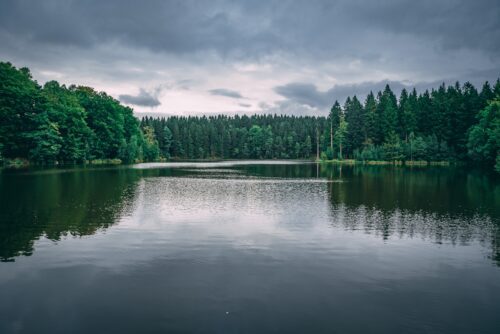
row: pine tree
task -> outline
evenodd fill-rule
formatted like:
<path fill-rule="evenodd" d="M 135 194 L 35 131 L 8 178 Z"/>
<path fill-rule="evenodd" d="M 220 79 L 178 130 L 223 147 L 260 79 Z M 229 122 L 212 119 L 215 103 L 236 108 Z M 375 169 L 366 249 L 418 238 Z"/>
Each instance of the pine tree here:
<path fill-rule="evenodd" d="M 406 142 L 408 139 L 408 135 L 417 131 L 417 116 L 418 100 L 417 93 L 415 89 L 413 89 L 409 96 L 405 101 L 402 107 L 401 119 L 402 129 L 401 136 Z"/>
<path fill-rule="evenodd" d="M 355 95 L 349 103 L 346 102 L 345 111 L 345 121 L 347 122 L 348 126 L 345 144 L 346 150 L 350 153 L 355 152 L 353 151 L 361 148 L 363 143 L 365 139 L 365 133 L 363 111 L 363 107 Z"/>
<path fill-rule="evenodd" d="M 365 133 L 365 143 L 371 143 L 376 142 L 377 138 L 377 126 L 379 122 L 377 111 L 377 103 L 374 96 L 371 90 L 365 101 L 364 113 Z"/>
<path fill-rule="evenodd" d="M 488 81 L 486 81 L 483 85 L 479 96 L 480 100 L 480 104 L 479 109 L 484 109 L 488 104 L 495 96 L 495 94 L 490 85 Z"/>
<path fill-rule="evenodd" d="M 398 125 L 397 126 L 397 134 L 398 132 L 400 138 L 402 138 L 406 139 L 408 135 L 407 131 L 406 120 L 404 116 L 405 112 L 405 108 L 407 107 L 408 98 L 408 94 L 407 89 L 403 88 L 400 95 L 399 102 L 397 110 Z"/>
<path fill-rule="evenodd" d="M 378 137 L 375 143 L 380 143 L 384 141 L 388 136 L 390 134 L 397 131 L 398 122 L 397 113 L 397 102 L 396 98 L 394 94 L 388 85 L 386 85 L 383 93 L 379 93 L 379 100 L 378 104 L 379 126 Z"/>
<path fill-rule="evenodd" d="M 334 132 L 333 130 L 338 127 L 342 113 L 342 110 L 337 100 L 336 100 L 331 109 L 329 115 L 330 136 L 330 146 L 333 151 L 333 140 Z"/>
<path fill-rule="evenodd" d="M 336 128 L 334 141 L 336 145 L 339 149 L 339 153 L 338 157 L 339 159 L 343 159 L 343 144 L 344 146 L 346 136 L 348 132 L 348 124 L 345 120 L 345 116 L 341 115 L 338 128 L 337 129 Z"/>

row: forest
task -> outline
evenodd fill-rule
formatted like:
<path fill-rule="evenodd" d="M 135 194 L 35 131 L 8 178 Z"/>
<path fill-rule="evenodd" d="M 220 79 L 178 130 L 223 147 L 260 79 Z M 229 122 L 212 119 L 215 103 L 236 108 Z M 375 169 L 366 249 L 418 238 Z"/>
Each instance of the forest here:
<path fill-rule="evenodd" d="M 141 129 L 153 129 L 154 137 L 159 143 L 159 156 L 192 159 L 222 158 L 227 159 L 307 159 L 314 157 L 324 160 L 343 159 L 347 158 L 362 161 L 440 161 L 473 163 L 494 166 L 500 171 L 500 82 L 498 79 L 493 87 L 486 81 L 479 92 L 471 83 L 451 85 L 447 87 L 443 84 L 438 88 L 418 94 L 414 88 L 411 92 L 403 89 L 398 99 L 387 84 L 383 92 L 369 93 L 362 102 L 355 96 L 347 98 L 343 106 L 336 100 L 327 117 L 276 115 L 179 117 L 157 118 L 146 117 L 141 120 Z"/>
<path fill-rule="evenodd" d="M 172 116 L 163 118 L 144 117 L 140 120 L 135 117 L 132 109 L 103 92 L 98 92 L 89 87 L 60 85 L 57 81 L 50 81 L 41 86 L 34 80 L 28 68 L 17 68 L 7 62 L 0 62 L 0 160 L 4 163 L 18 159 L 37 164 L 68 164 L 114 160 L 126 163 L 175 159 L 314 159 L 331 160 L 353 159 L 359 161 L 441 161 L 471 163 L 491 166 L 500 172 L 500 79 L 492 86 L 486 81 L 478 91 L 471 83 L 449 85 L 443 84 L 437 88 L 419 93 L 414 89 L 410 91 L 403 89 L 398 98 L 388 85 L 382 92 L 370 92 L 363 100 L 356 96 L 348 97 L 343 105 L 335 100 L 329 113 L 325 110 L 325 116 L 255 115 L 223 115 L 195 117 Z"/>
<path fill-rule="evenodd" d="M 0 159 L 23 159 L 36 164 L 66 163 L 70 164 L 91 161 L 117 159 L 127 163 L 139 160 L 148 160 L 152 157 L 157 158 L 158 145 L 152 133 L 141 129 L 139 120 L 134 116 L 131 108 L 122 105 L 115 99 L 103 92 L 98 92 L 89 87 L 75 86 L 66 87 L 55 81 L 49 81 L 41 87 L 32 77 L 28 68 L 17 69 L 9 63 L 2 62 L 0 66 Z"/>

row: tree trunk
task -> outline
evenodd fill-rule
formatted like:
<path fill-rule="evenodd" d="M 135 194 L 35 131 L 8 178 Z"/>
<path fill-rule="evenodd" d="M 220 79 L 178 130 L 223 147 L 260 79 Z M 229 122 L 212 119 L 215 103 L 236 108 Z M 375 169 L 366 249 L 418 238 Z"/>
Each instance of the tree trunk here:
<path fill-rule="evenodd" d="M 331 119 L 330 126 L 331 124 L 330 129 L 330 144 L 331 150 L 333 153 L 333 123 Z"/>
<path fill-rule="evenodd" d="M 320 156 L 319 155 L 319 131 L 317 127 L 316 131 L 317 147 L 317 159 L 318 161 Z"/>

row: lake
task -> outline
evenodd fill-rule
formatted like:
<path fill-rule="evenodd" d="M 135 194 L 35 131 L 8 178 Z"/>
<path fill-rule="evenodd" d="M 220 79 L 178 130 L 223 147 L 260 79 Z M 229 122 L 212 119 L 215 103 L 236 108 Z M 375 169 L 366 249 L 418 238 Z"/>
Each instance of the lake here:
<path fill-rule="evenodd" d="M 0 333 L 500 333 L 500 178 L 487 172 L 448 167 L 340 166 L 289 161 L 240 161 L 213 163 L 157 163 L 110 167 L 2 170 L 0 176 Z"/>

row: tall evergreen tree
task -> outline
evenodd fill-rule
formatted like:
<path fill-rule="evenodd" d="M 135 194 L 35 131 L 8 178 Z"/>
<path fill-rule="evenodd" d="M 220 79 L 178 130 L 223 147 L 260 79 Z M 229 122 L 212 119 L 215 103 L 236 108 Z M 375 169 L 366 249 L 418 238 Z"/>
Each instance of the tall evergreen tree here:
<path fill-rule="evenodd" d="M 394 94 L 387 84 L 382 94 L 379 94 L 378 110 L 379 118 L 379 125 L 380 129 L 379 133 L 379 137 L 376 142 L 380 143 L 384 141 L 384 139 L 388 137 L 389 134 L 393 132 L 397 132 L 398 125 L 397 106 L 397 100 Z"/>
<path fill-rule="evenodd" d="M 330 136 L 330 147 L 333 151 L 333 143 L 334 129 L 338 127 L 342 113 L 342 110 L 340 105 L 338 101 L 336 100 L 331 109 L 329 115 Z"/>
<path fill-rule="evenodd" d="M 339 150 L 338 157 L 339 159 L 343 159 L 344 155 L 343 150 L 345 143 L 346 136 L 348 132 L 348 124 L 345 120 L 345 116 L 341 115 L 339 125 L 335 132 L 335 137 L 334 139 L 335 143 Z"/>
<path fill-rule="evenodd" d="M 482 109 L 488 105 L 488 102 L 492 100 L 495 96 L 495 94 L 488 81 L 486 81 L 483 85 L 479 96 L 480 100 L 480 104 L 479 108 Z"/>
<path fill-rule="evenodd" d="M 397 110 L 398 125 L 397 126 L 397 134 L 398 132 L 400 138 L 406 138 L 407 136 L 407 131 L 405 122 L 406 120 L 404 116 L 405 112 L 405 108 L 407 105 L 408 98 L 408 94 L 407 89 L 403 88 L 400 95 L 399 102 Z"/>
<path fill-rule="evenodd" d="M 364 113 L 365 135 L 365 144 L 373 143 L 377 141 L 378 133 L 377 129 L 379 121 L 377 110 L 377 103 L 375 97 L 371 91 L 370 92 L 365 100 Z"/>
<path fill-rule="evenodd" d="M 363 111 L 363 107 L 355 95 L 349 103 L 346 102 L 345 111 L 345 120 L 348 125 L 346 138 L 345 145 L 346 150 L 351 154 L 356 150 L 362 147 L 362 145 L 365 139 L 365 133 Z"/>
<path fill-rule="evenodd" d="M 402 110 L 401 115 L 401 122 L 400 120 L 401 128 L 401 138 L 407 141 L 410 134 L 417 132 L 417 116 L 418 100 L 417 93 L 414 88 L 412 91 L 404 102 L 404 104 L 399 108 Z"/>

